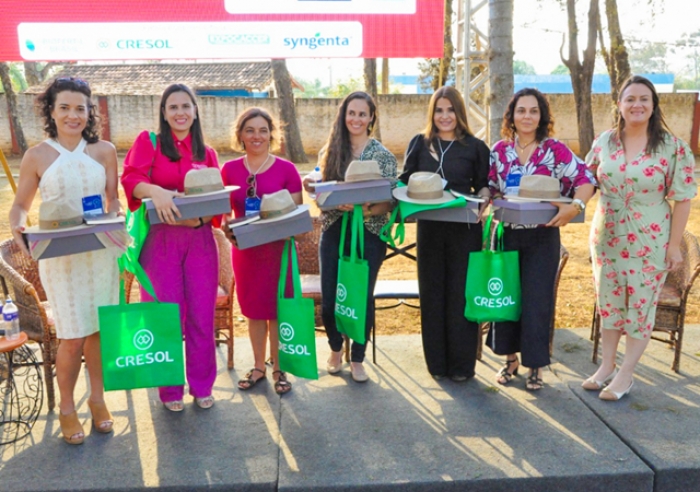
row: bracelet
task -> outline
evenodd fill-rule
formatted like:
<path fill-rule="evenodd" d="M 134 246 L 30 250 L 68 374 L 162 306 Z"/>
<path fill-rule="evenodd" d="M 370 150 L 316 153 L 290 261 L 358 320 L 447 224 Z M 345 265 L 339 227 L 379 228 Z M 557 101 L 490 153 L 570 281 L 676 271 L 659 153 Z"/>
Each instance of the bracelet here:
<path fill-rule="evenodd" d="M 192 229 L 198 229 L 204 226 L 204 222 L 202 218 L 200 216 L 199 219 L 199 224 Z"/>

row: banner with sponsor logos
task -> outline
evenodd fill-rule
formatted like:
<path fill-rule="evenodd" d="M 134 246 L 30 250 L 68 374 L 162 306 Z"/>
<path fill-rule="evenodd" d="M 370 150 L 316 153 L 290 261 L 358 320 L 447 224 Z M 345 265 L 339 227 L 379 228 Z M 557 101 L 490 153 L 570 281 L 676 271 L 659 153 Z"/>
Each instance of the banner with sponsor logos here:
<path fill-rule="evenodd" d="M 441 57 L 443 53 L 444 0 L 255 0 L 191 0 L 179 3 L 176 10 L 170 0 L 112 0 L 69 4 L 47 0 L 9 0 L 0 20 L 0 60 L 121 60 L 215 58 L 222 59 L 336 57 L 392 58 L 413 57 Z"/>

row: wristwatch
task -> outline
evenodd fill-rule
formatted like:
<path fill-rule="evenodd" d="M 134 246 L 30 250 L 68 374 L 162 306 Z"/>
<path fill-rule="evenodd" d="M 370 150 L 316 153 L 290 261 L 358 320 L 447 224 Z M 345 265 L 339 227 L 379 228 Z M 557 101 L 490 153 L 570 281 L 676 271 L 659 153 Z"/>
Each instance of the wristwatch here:
<path fill-rule="evenodd" d="M 579 213 L 581 213 L 585 211 L 586 205 L 581 199 L 573 199 L 572 204 L 577 208 Z"/>
<path fill-rule="evenodd" d="M 204 222 L 202 218 L 200 216 L 199 219 L 199 224 L 193 228 L 195 229 L 202 228 L 200 227 L 204 226 Z"/>

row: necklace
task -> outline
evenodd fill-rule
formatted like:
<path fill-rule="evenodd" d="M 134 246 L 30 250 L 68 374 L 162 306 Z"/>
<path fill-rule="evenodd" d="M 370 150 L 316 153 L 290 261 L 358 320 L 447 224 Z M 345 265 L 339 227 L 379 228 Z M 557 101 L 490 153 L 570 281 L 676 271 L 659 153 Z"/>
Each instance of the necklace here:
<path fill-rule="evenodd" d="M 535 142 L 536 142 L 536 139 L 534 139 L 524 146 L 521 146 L 520 143 L 519 139 L 520 138 L 516 137 L 515 142 L 516 146 L 522 151 L 524 151 L 531 145 Z"/>
<path fill-rule="evenodd" d="M 252 171 L 248 161 L 247 155 L 244 156 L 244 164 L 246 168 L 251 175 L 255 176 L 264 170 L 270 157 L 271 157 L 271 153 L 270 155 L 269 152 L 265 160 L 258 168 L 255 172 Z"/>
<path fill-rule="evenodd" d="M 356 153 L 353 149 L 351 144 L 351 153 L 353 158 L 362 160 L 361 159 L 365 149 L 369 142 L 368 138 L 363 145 L 359 153 Z"/>
<path fill-rule="evenodd" d="M 442 141 L 438 138 L 437 140 L 440 151 L 440 156 L 438 169 L 439 170 L 435 171 L 441 175 L 444 180 L 445 178 L 443 167 L 443 163 L 445 154 L 446 154 L 454 143 L 454 140 L 450 141 L 450 142 L 446 149 L 443 150 L 441 142 Z"/>

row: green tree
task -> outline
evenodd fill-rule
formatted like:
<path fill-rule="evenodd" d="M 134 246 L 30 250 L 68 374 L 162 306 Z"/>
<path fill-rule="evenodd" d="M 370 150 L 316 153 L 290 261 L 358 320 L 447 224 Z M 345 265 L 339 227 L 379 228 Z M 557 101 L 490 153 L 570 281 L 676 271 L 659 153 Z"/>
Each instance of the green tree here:
<path fill-rule="evenodd" d="M 533 66 L 524 61 L 518 60 L 513 60 L 513 73 L 520 75 L 535 75 L 536 72 Z"/>
<path fill-rule="evenodd" d="M 343 98 L 349 94 L 356 91 L 360 91 L 364 90 L 364 81 L 359 78 L 350 77 L 349 79 L 337 82 L 335 86 L 331 87 L 328 92 L 328 96 L 335 98 Z"/>
<path fill-rule="evenodd" d="M 11 73 L 13 64 L 5 62 L 0 62 L 0 82 L 2 82 L 8 106 L 9 114 L 14 134 L 22 155 L 27 151 L 28 147 L 23 131 L 18 109 L 18 104 Z"/>
<path fill-rule="evenodd" d="M 17 93 L 24 91 L 28 86 L 27 82 L 21 69 L 18 63 L 8 62 L 7 64 L 8 74 L 12 85 L 12 89 Z M 4 85 L 0 84 L 0 92 L 5 92 Z"/>
<path fill-rule="evenodd" d="M 570 72 L 569 68 L 562 64 L 560 64 L 550 73 L 553 75 L 568 75 L 571 73 Z"/>
<path fill-rule="evenodd" d="M 648 42 L 644 41 L 635 43 L 631 41 L 630 62 L 631 70 L 635 73 L 669 73 L 667 62 L 667 58 L 669 50 L 667 43 L 657 42 Z"/>
<path fill-rule="evenodd" d="M 305 98 L 321 98 L 328 97 L 329 88 L 323 85 L 320 79 L 316 78 L 313 82 L 301 79 L 294 79 L 305 89 L 302 91 L 294 87 L 294 93 L 296 97 Z"/>

